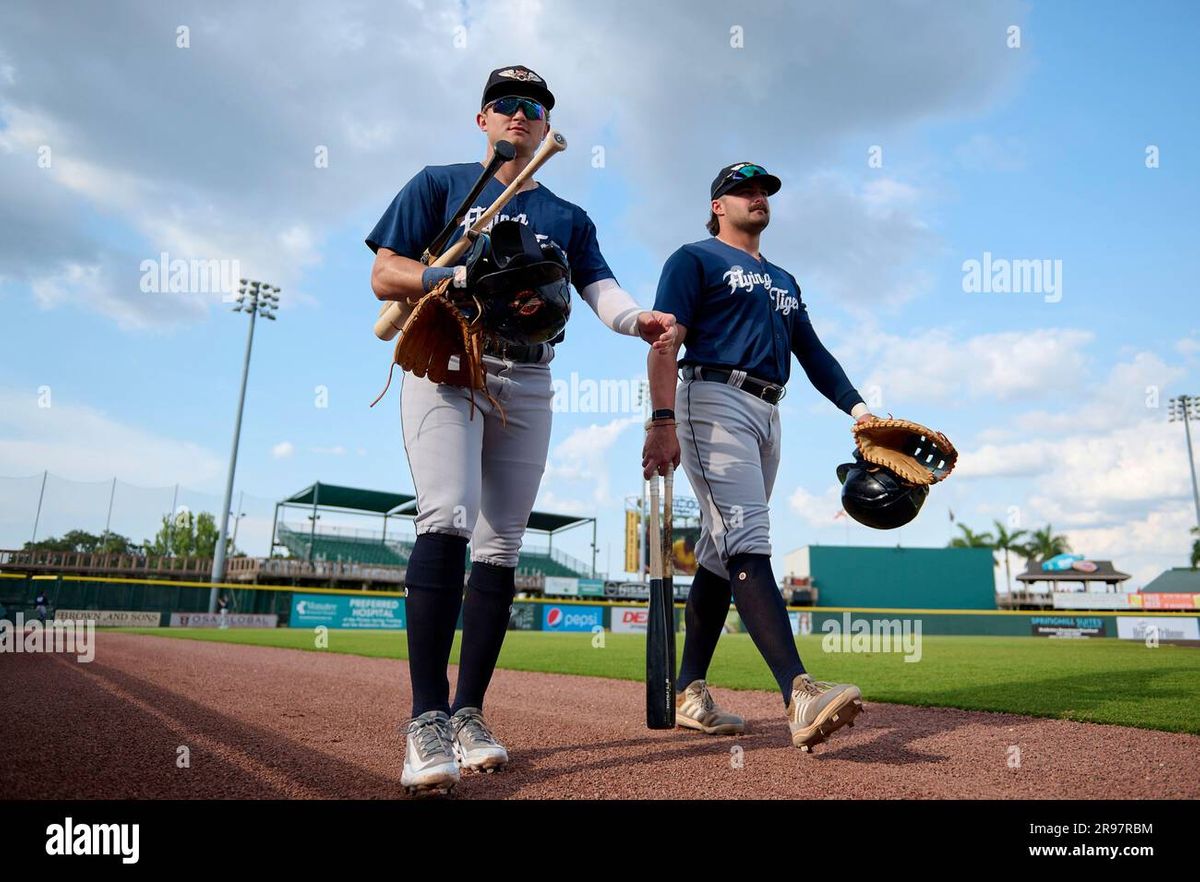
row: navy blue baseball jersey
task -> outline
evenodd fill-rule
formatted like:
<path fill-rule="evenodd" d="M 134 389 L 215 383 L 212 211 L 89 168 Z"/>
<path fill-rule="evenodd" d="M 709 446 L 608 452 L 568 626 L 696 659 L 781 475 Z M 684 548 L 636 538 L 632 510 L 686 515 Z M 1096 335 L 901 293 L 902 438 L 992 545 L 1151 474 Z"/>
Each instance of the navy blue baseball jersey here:
<path fill-rule="evenodd" d="M 440 166 L 427 166 L 409 181 L 394 199 L 365 241 L 372 251 L 384 247 L 418 261 L 425 249 L 443 227 L 479 177 L 483 165 L 475 162 Z M 614 276 L 599 249 L 595 226 L 583 209 L 557 196 L 541 183 L 537 187 L 516 194 L 497 215 L 493 221 L 515 220 L 532 227 L 539 240 L 550 240 L 565 252 L 569 262 L 572 282 L 579 291 L 594 282 Z M 450 248 L 499 196 L 506 187 L 493 178 L 485 187 L 445 247 Z"/>
<path fill-rule="evenodd" d="M 790 376 L 790 357 L 794 352 L 815 388 L 847 414 L 862 399 L 838 363 L 818 339 L 801 298 L 800 286 L 790 273 L 764 259 L 760 260 L 742 250 L 713 237 L 682 246 L 668 258 L 660 277 L 654 309 L 672 313 L 688 329 L 680 365 L 705 365 L 739 369 L 758 379 L 785 386 Z"/>

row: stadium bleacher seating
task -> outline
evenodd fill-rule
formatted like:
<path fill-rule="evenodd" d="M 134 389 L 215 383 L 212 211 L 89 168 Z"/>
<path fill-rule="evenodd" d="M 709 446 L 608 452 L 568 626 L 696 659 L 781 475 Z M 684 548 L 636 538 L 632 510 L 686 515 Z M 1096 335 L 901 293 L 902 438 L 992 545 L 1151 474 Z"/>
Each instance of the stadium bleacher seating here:
<path fill-rule="evenodd" d="M 412 538 L 383 540 L 381 536 L 351 536 L 318 532 L 315 536 L 280 525 L 278 539 L 296 559 L 309 559 L 309 542 L 313 542 L 312 556 L 313 560 L 348 562 L 377 565 L 403 567 L 407 565 L 412 546 Z M 585 577 L 589 575 L 584 566 L 576 561 L 573 567 L 562 561 L 570 559 L 565 555 L 545 549 L 523 548 L 520 557 L 519 570 L 525 574 L 539 573 L 546 576 Z"/>

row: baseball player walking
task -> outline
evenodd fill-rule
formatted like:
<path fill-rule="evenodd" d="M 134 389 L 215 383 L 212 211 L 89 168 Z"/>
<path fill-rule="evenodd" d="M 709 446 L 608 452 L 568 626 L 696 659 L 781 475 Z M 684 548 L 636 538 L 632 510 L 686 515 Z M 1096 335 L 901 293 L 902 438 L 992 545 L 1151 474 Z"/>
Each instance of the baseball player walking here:
<path fill-rule="evenodd" d="M 484 344 L 489 401 L 472 400 L 467 389 L 404 374 L 401 398 L 403 437 L 417 497 L 416 538 L 406 573 L 407 638 L 413 699 L 401 783 L 409 792 L 452 789 L 463 767 L 491 771 L 508 763 L 508 752 L 483 719 L 484 698 L 506 633 L 521 542 L 546 464 L 552 419 L 551 361 L 562 334 L 549 342 L 523 346 Z M 461 267 L 426 267 L 418 259 L 480 176 L 480 162 L 425 167 L 403 187 L 365 242 L 376 254 L 371 284 L 378 299 L 413 303 L 448 277 L 456 287 L 465 281 Z M 598 246 L 595 226 L 584 211 L 531 179 L 493 220 L 521 222 L 567 255 L 572 284 L 607 327 L 665 349 L 673 337 L 674 317 L 642 308 L 618 285 Z M 517 153 L 484 188 L 447 247 L 460 237 L 528 164 L 547 133 L 555 98 L 543 79 L 527 67 L 516 65 L 493 71 L 488 77 L 475 123 L 488 142 L 483 167 L 492 159 L 497 140 L 509 140 Z M 460 610 L 462 635 L 456 693 L 451 703 L 447 667 Z M 463 587 L 468 541 L 472 564 L 464 601 Z"/>
<path fill-rule="evenodd" d="M 781 443 L 778 404 L 790 375 L 790 357 L 795 354 L 813 385 L 840 409 L 861 420 L 870 417 L 866 404 L 815 334 L 793 275 L 764 258 L 759 240 L 770 219 L 769 199 L 782 184 L 759 165 L 739 163 L 722 168 L 711 185 L 710 238 L 682 246 L 667 259 L 658 286 L 655 308 L 671 312 L 678 319 L 672 347 L 683 346 L 682 383 L 677 385 L 676 353 L 670 348 L 650 352 L 648 370 L 654 413 L 647 432 L 642 463 L 646 478 L 681 461 L 701 506 L 701 535 L 695 551 L 699 564 L 686 606 L 686 633 L 677 683 L 677 723 L 712 735 L 744 732 L 744 720 L 714 704 L 705 678 L 732 599 L 748 632 L 776 679 L 784 701 L 793 745 L 807 751 L 853 719 L 862 708 L 859 688 L 813 681 L 800 660 L 782 596 L 772 571 L 768 505 L 780 459 Z"/>

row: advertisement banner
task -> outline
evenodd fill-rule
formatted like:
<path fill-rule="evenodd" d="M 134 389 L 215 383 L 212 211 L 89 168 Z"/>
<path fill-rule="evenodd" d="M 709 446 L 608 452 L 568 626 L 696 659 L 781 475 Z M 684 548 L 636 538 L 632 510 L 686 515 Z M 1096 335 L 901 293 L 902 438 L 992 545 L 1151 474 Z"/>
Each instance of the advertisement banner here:
<path fill-rule="evenodd" d="M 1054 609 L 1082 610 L 1114 610 L 1130 608 L 1130 599 L 1129 594 L 1081 592 L 1053 592 L 1052 599 Z"/>
<path fill-rule="evenodd" d="M 635 510 L 626 510 L 625 541 L 625 572 L 639 572 L 639 566 L 638 529 L 639 513 Z"/>
<path fill-rule="evenodd" d="M 161 624 L 162 612 L 156 612 L 93 610 L 79 610 L 57 609 L 54 617 L 56 621 L 92 621 L 96 627 L 159 627 Z"/>
<path fill-rule="evenodd" d="M 620 583 L 610 583 L 605 586 L 605 596 L 616 599 L 648 600 L 649 596 L 648 584 L 640 582 L 622 582 Z"/>
<path fill-rule="evenodd" d="M 700 535 L 700 529 L 699 525 L 689 526 L 682 526 L 676 525 L 672 531 L 672 563 L 675 574 L 687 576 L 695 576 L 698 566 L 695 554 L 695 547 Z M 643 561 L 642 572 L 649 572 L 648 550 L 649 546 L 649 528 L 648 525 L 643 533 L 644 546 L 647 550 L 643 555 Z"/>
<path fill-rule="evenodd" d="M 565 577 L 545 576 L 543 593 L 548 596 L 560 596 L 575 597 L 579 595 L 579 578 Z"/>
<path fill-rule="evenodd" d="M 1140 595 L 1142 609 L 1154 611 L 1163 610 L 1191 610 L 1200 608 L 1200 594 L 1190 593 L 1167 593 L 1145 593 Z"/>
<path fill-rule="evenodd" d="M 1174 640 L 1200 640 L 1200 619 L 1188 617 L 1133 617 L 1117 616 L 1117 634 L 1118 638 L 1143 641 L 1153 639 L 1161 641 Z"/>
<path fill-rule="evenodd" d="M 1063 616 L 1033 616 L 1030 620 L 1032 635 L 1053 638 L 1076 638 L 1105 637 L 1107 632 L 1106 620 L 1101 617 Z"/>
<path fill-rule="evenodd" d="M 546 631 L 569 632 L 588 632 L 597 627 L 603 627 L 603 608 L 597 606 L 543 604 L 542 630 Z"/>
<path fill-rule="evenodd" d="M 537 630 L 539 621 L 538 610 L 539 604 L 514 602 L 510 610 L 508 629 L 513 630 L 532 631 Z"/>
<path fill-rule="evenodd" d="M 600 579 L 592 579 L 579 579 L 578 582 L 579 595 L 585 597 L 603 597 L 605 593 L 604 581 Z"/>
<path fill-rule="evenodd" d="M 169 627 L 202 628 L 276 628 L 278 623 L 278 614 L 221 614 L 183 612 L 170 614 Z"/>
<path fill-rule="evenodd" d="M 611 629 L 613 633 L 646 633 L 649 613 L 648 606 L 620 606 L 612 608 Z"/>
<path fill-rule="evenodd" d="M 401 630 L 405 628 L 405 611 L 403 598 L 336 595 L 293 594 L 289 626 L 309 628 L 322 626 L 333 629 L 394 629 Z"/>

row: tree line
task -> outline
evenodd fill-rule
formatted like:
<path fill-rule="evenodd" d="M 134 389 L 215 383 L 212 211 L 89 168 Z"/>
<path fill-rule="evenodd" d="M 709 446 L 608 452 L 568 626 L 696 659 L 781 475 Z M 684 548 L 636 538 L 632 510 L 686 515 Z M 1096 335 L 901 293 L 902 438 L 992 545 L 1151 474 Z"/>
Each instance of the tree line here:
<path fill-rule="evenodd" d="M 82 530 L 69 530 L 61 536 L 24 543 L 23 551 L 37 550 L 156 557 L 182 558 L 186 557 L 213 558 L 219 533 L 214 515 L 208 512 L 196 514 L 183 510 L 174 516 L 163 516 L 161 525 L 153 539 L 144 539 L 139 546 L 129 538 L 114 532 L 95 534 Z M 244 556 L 244 553 L 234 548 L 231 541 L 228 557 Z"/>

